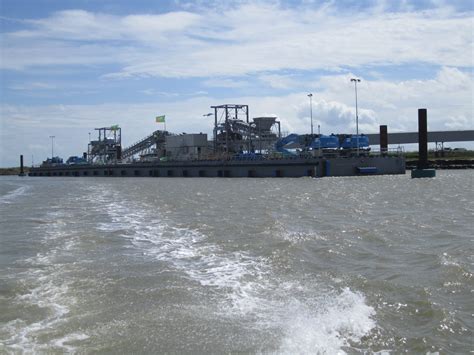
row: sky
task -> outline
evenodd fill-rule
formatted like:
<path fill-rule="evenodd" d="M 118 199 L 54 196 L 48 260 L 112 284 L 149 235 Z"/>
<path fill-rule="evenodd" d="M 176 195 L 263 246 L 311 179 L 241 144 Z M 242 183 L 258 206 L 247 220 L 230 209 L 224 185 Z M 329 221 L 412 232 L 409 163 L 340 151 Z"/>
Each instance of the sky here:
<path fill-rule="evenodd" d="M 213 117 L 202 116 L 212 111 L 209 106 L 224 104 L 248 104 L 251 117 L 272 115 L 278 117 L 285 133 L 310 133 L 310 102 L 307 93 L 312 93 L 314 127 L 321 126 L 321 133 L 355 133 L 355 89 L 350 78 L 361 78 L 358 85 L 359 129 L 361 133 L 377 133 L 381 124 L 387 124 L 389 132 L 417 131 L 417 108 L 428 108 L 428 130 L 473 130 L 474 83 L 473 56 L 474 21 L 472 1 L 411 0 L 391 1 L 387 0 L 333 1 L 304 0 L 282 1 L 81 0 L 0 0 L 0 167 L 17 166 L 20 154 L 24 154 L 26 164 L 39 163 L 51 155 L 51 136 L 55 136 L 53 153 L 66 159 L 87 150 L 88 134 L 96 135 L 94 128 L 119 124 L 122 128 L 122 142 L 125 147 L 164 126 L 154 121 L 156 115 L 166 115 L 166 129 L 176 133 L 212 133 Z"/>

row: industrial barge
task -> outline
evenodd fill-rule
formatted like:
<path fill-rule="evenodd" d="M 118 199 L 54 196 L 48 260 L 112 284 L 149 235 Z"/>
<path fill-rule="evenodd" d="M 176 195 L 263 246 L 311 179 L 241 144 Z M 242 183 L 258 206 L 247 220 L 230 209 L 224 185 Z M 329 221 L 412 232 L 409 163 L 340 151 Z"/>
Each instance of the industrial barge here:
<path fill-rule="evenodd" d="M 309 177 L 397 174 L 405 174 L 405 159 L 401 152 L 389 153 L 387 147 L 387 126 L 380 126 L 380 152 L 374 153 L 370 148 L 367 135 L 346 135 L 296 134 L 282 135 L 280 124 L 276 117 L 255 117 L 250 120 L 248 105 L 228 104 L 210 107 L 214 109 L 214 126 L 212 139 L 208 140 L 207 134 L 174 134 L 164 130 L 158 130 L 131 146 L 122 149 L 121 138 L 121 128 L 117 126 L 97 128 L 98 138 L 89 142 L 87 151 L 80 157 L 70 157 L 65 163 L 58 157 L 49 158 L 39 166 L 30 169 L 29 176 L 114 177 Z"/>

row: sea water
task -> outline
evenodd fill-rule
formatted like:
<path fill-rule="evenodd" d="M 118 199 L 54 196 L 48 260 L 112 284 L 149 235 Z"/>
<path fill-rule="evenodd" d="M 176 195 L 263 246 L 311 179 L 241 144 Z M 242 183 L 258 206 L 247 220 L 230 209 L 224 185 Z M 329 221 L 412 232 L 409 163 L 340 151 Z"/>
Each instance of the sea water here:
<path fill-rule="evenodd" d="M 311 179 L 114 178 L 0 177 L 0 353 L 61 352 L 147 353 L 309 353 L 313 354 L 358 353 L 468 353 L 474 350 L 474 171 L 439 171 L 435 179 L 411 179 L 408 175 Z"/>

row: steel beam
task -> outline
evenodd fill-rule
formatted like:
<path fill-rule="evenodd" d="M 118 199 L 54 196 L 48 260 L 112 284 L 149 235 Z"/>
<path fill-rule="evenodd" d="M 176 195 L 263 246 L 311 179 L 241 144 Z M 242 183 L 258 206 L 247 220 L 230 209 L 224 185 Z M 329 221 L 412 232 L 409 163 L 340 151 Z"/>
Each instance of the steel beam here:
<path fill-rule="evenodd" d="M 474 141 L 474 130 L 462 130 L 460 131 L 434 131 L 428 132 L 428 142 L 463 142 Z M 389 144 L 407 144 L 418 143 L 418 132 L 401 132 L 397 133 L 388 133 L 388 140 Z M 370 145 L 380 145 L 380 134 L 367 134 L 369 141 Z"/>

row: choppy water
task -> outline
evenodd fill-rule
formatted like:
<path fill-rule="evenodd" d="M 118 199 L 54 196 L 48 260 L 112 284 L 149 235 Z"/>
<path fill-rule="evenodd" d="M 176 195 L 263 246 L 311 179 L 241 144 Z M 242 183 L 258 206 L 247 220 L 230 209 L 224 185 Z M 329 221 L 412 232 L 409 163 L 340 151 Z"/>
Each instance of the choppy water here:
<path fill-rule="evenodd" d="M 468 353 L 473 351 L 474 305 L 474 171 L 439 171 L 435 179 L 410 179 L 408 175 L 358 178 L 288 179 L 25 178 L 5 177 L 0 179 L 0 353 L 43 352 L 61 352 L 150 353 L 154 352 L 215 353 L 231 352 L 320 353 Z"/>

